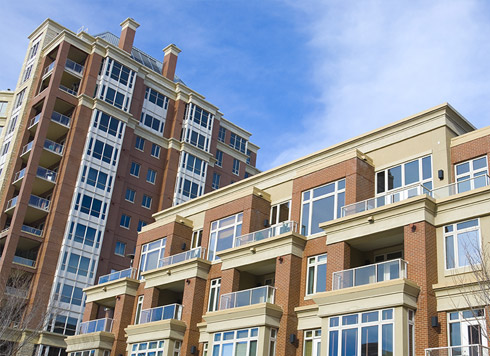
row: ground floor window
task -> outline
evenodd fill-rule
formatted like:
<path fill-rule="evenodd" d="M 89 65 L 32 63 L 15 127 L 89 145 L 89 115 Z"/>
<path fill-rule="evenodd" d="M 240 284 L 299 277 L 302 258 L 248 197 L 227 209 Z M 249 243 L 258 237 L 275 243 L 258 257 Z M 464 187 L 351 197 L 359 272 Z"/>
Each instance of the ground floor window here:
<path fill-rule="evenodd" d="M 79 351 L 70 353 L 69 356 L 94 356 L 96 351 L 97 350 L 85 350 L 83 351 Z M 110 352 L 109 350 L 105 350 L 103 354 L 103 356 L 110 356 Z"/>
<path fill-rule="evenodd" d="M 387 356 L 393 355 L 394 349 L 394 309 L 379 310 L 367 312 L 334 317 L 329 318 L 328 356 L 376 356 L 380 355 Z"/>
<path fill-rule="evenodd" d="M 308 330 L 304 332 L 304 350 L 303 355 L 306 356 L 320 356 L 321 352 L 321 329 L 317 329 L 315 330 Z"/>
<path fill-rule="evenodd" d="M 485 316 L 484 309 L 474 309 L 470 310 L 465 310 L 452 312 L 448 313 L 448 330 L 449 346 L 481 345 L 487 346 Z M 477 355 L 477 350 L 468 350 L 464 348 L 457 348 L 452 350 L 455 355 L 463 352 L 467 354 L 472 354 Z"/>
<path fill-rule="evenodd" d="M 164 352 L 164 340 L 159 340 L 157 341 L 152 341 L 132 344 L 130 350 L 131 350 L 129 356 L 163 356 Z"/>
<path fill-rule="evenodd" d="M 258 328 L 251 328 L 249 329 L 245 329 L 222 332 L 214 334 L 213 356 L 257 356 Z"/>
<path fill-rule="evenodd" d="M 275 356 L 276 354 L 275 350 L 276 346 L 277 338 L 277 329 L 272 328 L 270 331 L 270 335 L 269 352 L 269 356 Z"/>

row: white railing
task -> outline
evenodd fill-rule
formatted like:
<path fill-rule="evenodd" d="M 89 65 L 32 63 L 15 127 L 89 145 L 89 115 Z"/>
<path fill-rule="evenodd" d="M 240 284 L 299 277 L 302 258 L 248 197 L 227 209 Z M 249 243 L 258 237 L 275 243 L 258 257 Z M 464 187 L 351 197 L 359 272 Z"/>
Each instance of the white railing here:
<path fill-rule="evenodd" d="M 8 232 L 10 228 L 10 226 L 8 226 L 4 228 L 0 233 L 0 237 L 1 237 L 5 236 Z M 1 254 L 0 256 L 1 258 Z"/>
<path fill-rule="evenodd" d="M 62 155 L 63 151 L 63 145 L 59 144 L 48 139 L 45 139 L 44 146 L 44 148 L 50 151 L 59 155 Z"/>
<path fill-rule="evenodd" d="M 205 255 L 206 249 L 203 247 L 199 247 L 184 252 L 160 259 L 158 264 L 158 268 L 174 264 L 180 262 L 195 258 L 200 258 L 205 259 L 206 253 Z"/>
<path fill-rule="evenodd" d="M 78 92 L 65 86 L 60 84 L 59 88 L 64 91 L 74 96 L 77 96 L 78 94 Z"/>
<path fill-rule="evenodd" d="M 6 286 L 6 293 L 10 295 L 26 299 L 28 295 L 28 290 L 24 289 L 21 289 L 9 286 Z"/>
<path fill-rule="evenodd" d="M 475 189 L 490 185 L 490 178 L 488 174 L 483 174 L 478 176 L 471 178 L 463 180 L 441 187 L 436 188 L 431 191 L 431 196 L 436 199 L 440 199 Z"/>
<path fill-rule="evenodd" d="M 70 125 L 71 118 L 65 115 L 59 113 L 55 111 L 54 110 L 51 116 L 51 120 L 60 124 L 64 126 L 69 127 Z"/>
<path fill-rule="evenodd" d="M 43 77 L 47 75 L 48 73 L 52 71 L 55 65 L 55 62 L 52 62 L 51 64 L 44 69 L 43 73 Z"/>
<path fill-rule="evenodd" d="M 26 225 L 22 225 L 21 230 L 25 232 L 39 236 L 42 236 L 42 230 Z"/>
<path fill-rule="evenodd" d="M 239 236 L 235 238 L 235 247 L 241 246 L 246 244 L 276 236 L 286 233 L 291 232 L 297 232 L 297 228 L 298 224 L 294 221 L 285 221 L 265 229 L 254 232 L 244 235 Z"/>
<path fill-rule="evenodd" d="M 403 278 L 407 278 L 407 262 L 401 259 L 392 260 L 383 262 L 360 267 L 334 272 L 333 275 L 332 288 L 335 290 L 358 286 Z"/>
<path fill-rule="evenodd" d="M 55 172 L 40 166 L 39 165 L 36 174 L 36 176 L 43 179 L 54 183 L 55 182 L 56 182 L 57 173 Z"/>
<path fill-rule="evenodd" d="M 49 211 L 50 202 L 51 201 L 31 194 L 30 198 L 29 199 L 28 205 L 33 207 L 41 209 L 45 211 Z"/>
<path fill-rule="evenodd" d="M 15 207 L 18 199 L 18 196 L 16 196 L 14 197 L 8 201 L 6 208 L 7 211 L 9 209 Z"/>
<path fill-rule="evenodd" d="M 490 347 L 485 346 L 477 344 L 471 344 L 473 345 L 451 346 L 447 347 L 443 347 L 429 348 L 425 349 L 425 356 L 489 356 Z"/>
<path fill-rule="evenodd" d="M 32 149 L 33 143 L 33 141 L 30 142 L 24 146 L 21 152 L 21 156 L 23 155 Z"/>
<path fill-rule="evenodd" d="M 171 304 L 168 305 L 147 309 L 141 311 L 139 323 L 141 324 L 158 321 L 172 319 L 180 320 L 182 312 L 182 306 L 179 304 Z"/>
<path fill-rule="evenodd" d="M 273 304 L 275 295 L 275 288 L 271 286 L 263 286 L 254 288 L 230 293 L 223 294 L 220 299 L 220 310 L 228 309 L 251 305 L 267 302 Z"/>
<path fill-rule="evenodd" d="M 39 114 L 37 115 L 31 119 L 29 126 L 29 128 L 30 128 L 39 122 L 41 115 L 42 114 Z"/>
<path fill-rule="evenodd" d="M 112 331 L 113 319 L 107 318 L 102 318 L 81 323 L 78 330 L 78 334 L 85 334 L 99 332 L 103 331 L 106 332 L 110 332 Z"/>
<path fill-rule="evenodd" d="M 409 186 L 396 190 L 390 191 L 382 195 L 362 201 L 347 205 L 341 208 L 341 217 L 352 215 L 357 213 L 373 209 L 383 206 L 387 205 L 407 199 L 416 196 L 426 194 L 430 195 L 430 190 L 418 182 L 417 184 Z"/>
<path fill-rule="evenodd" d="M 33 260 L 18 256 L 14 255 L 13 260 L 15 263 L 31 267 L 34 267 L 36 262 L 37 261 Z"/>
<path fill-rule="evenodd" d="M 16 173 L 14 176 L 14 182 L 15 182 L 23 178 L 25 175 L 26 168 L 23 168 L 23 169 L 17 172 Z"/>
<path fill-rule="evenodd" d="M 136 279 L 137 269 L 133 268 L 129 268 L 124 270 L 113 272 L 109 274 L 101 276 L 99 278 L 98 284 L 106 283 L 106 282 L 118 280 L 124 278 L 131 278 Z"/>
<path fill-rule="evenodd" d="M 77 63 L 72 60 L 67 58 L 65 65 L 65 68 L 70 70 L 78 74 L 83 74 L 84 66 L 81 65 Z"/>

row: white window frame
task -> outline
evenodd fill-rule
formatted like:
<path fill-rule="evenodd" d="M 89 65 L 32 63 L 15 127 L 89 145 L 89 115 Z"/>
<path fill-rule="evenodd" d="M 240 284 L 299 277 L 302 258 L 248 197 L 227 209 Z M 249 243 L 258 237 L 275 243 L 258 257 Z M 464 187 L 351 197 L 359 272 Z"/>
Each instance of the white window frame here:
<path fill-rule="evenodd" d="M 278 203 L 271 205 L 270 216 L 270 223 L 269 223 L 271 226 L 285 221 L 289 221 L 291 218 L 291 199 L 289 199 L 289 200 Z M 288 210 L 288 216 L 286 220 L 281 220 L 280 217 L 280 210 L 281 206 L 285 205 L 286 203 Z M 276 214 L 275 219 L 273 219 L 274 211 L 275 210 L 276 210 Z"/>
<path fill-rule="evenodd" d="M 158 240 L 153 241 L 143 245 L 141 249 L 141 253 L 139 269 L 140 273 L 149 270 L 147 269 L 148 268 L 142 269 L 142 264 L 147 262 L 147 255 L 156 251 L 158 251 L 157 265 L 158 267 L 158 261 L 159 261 L 164 257 L 166 246 L 166 237 L 163 238 Z"/>
<path fill-rule="evenodd" d="M 115 255 L 125 257 L 125 252 L 127 244 L 123 242 L 119 241 L 116 241 L 116 243 L 114 253 Z M 118 248 L 118 247 L 122 246 L 123 253 L 119 253 Z"/>
<path fill-rule="evenodd" d="M 212 279 L 210 282 L 210 287 L 208 301 L 208 312 L 211 312 L 219 310 L 220 293 L 221 283 L 221 278 L 215 278 L 217 279 Z"/>
<path fill-rule="evenodd" d="M 128 356 L 139 356 L 158 355 L 163 354 L 165 345 L 165 343 L 170 340 L 153 340 L 142 342 L 131 344 L 128 352 Z M 156 347 L 150 348 L 152 343 L 156 343 Z"/>
<path fill-rule="evenodd" d="M 147 209 L 151 209 L 152 203 L 152 197 L 148 196 L 149 195 L 144 194 L 142 198 L 142 202 L 141 206 Z"/>
<path fill-rule="evenodd" d="M 202 241 L 203 229 L 198 229 L 200 230 L 194 230 L 192 234 L 191 244 L 190 248 L 193 249 L 201 246 Z"/>
<path fill-rule="evenodd" d="M 477 245 L 481 257 L 482 246 L 482 242 L 480 224 L 480 218 L 457 222 L 443 227 L 444 239 L 444 262 L 446 271 L 453 270 L 461 268 L 470 268 L 474 265 L 473 267 L 481 265 L 475 261 L 469 261 L 469 265 L 459 265 L 459 259 L 460 255 L 458 239 L 459 235 L 472 232 L 477 230 L 477 236 L 478 240 Z M 448 268 L 447 243 L 447 239 L 451 236 L 453 237 L 454 267 Z M 470 222 L 476 221 L 476 225 L 466 228 L 458 229 L 458 225 Z"/>
<path fill-rule="evenodd" d="M 317 291 L 318 267 L 322 265 L 327 265 L 327 254 L 325 253 L 320 255 L 312 256 L 308 257 L 307 267 L 307 271 L 306 294 L 311 295 L 317 293 L 326 291 L 326 279 L 325 282 L 325 290 Z M 310 270 L 313 270 L 313 276 L 312 291 L 309 290 L 310 280 Z"/>
<path fill-rule="evenodd" d="M 313 356 L 320 355 L 321 349 L 321 329 L 313 329 L 311 330 L 305 330 L 304 333 L 304 339 L 303 356 Z M 306 352 L 306 346 L 308 342 L 312 342 L 312 353 L 308 355 Z"/>
<path fill-rule="evenodd" d="M 218 260 L 217 253 L 222 250 L 217 250 L 220 233 L 227 230 L 233 228 L 232 240 L 232 244 L 231 248 L 235 246 L 236 238 L 242 235 L 243 212 L 228 216 L 218 220 L 211 222 L 210 235 L 208 250 L 208 259 L 211 261 Z M 228 222 L 232 222 L 229 225 Z"/>
<path fill-rule="evenodd" d="M 414 356 L 415 354 L 415 311 L 408 308 L 407 313 L 407 320 L 408 326 L 407 330 L 408 350 L 408 356 Z"/>
<path fill-rule="evenodd" d="M 460 346 L 458 345 L 451 345 L 451 331 L 450 325 L 460 323 L 460 333 L 462 346 L 464 346 L 463 340 L 465 331 L 464 326 L 474 325 L 478 325 L 482 329 L 483 329 L 481 337 L 483 346 L 487 346 L 487 341 L 486 334 L 487 336 L 486 316 L 485 307 L 478 308 L 476 307 L 471 309 L 465 310 L 461 310 L 447 313 L 447 336 L 448 346 Z"/>
<path fill-rule="evenodd" d="M 233 353 L 235 353 L 237 343 L 246 342 L 246 355 L 257 356 L 258 351 L 259 347 L 259 327 L 250 328 L 226 331 L 213 334 L 213 346 L 212 355 L 225 356 L 223 352 L 223 346 L 226 345 L 232 344 Z M 243 332 L 247 330 L 247 337 L 243 337 L 237 338 L 239 332 Z M 251 347 L 250 347 L 253 342 L 256 346 L 256 354 L 251 353 Z M 225 339 L 229 335 L 231 336 L 232 333 L 234 337 Z M 218 349 L 218 353 L 216 355 L 215 350 Z"/>
<path fill-rule="evenodd" d="M 232 170 L 232 173 L 236 175 L 239 175 L 240 165 L 240 161 L 238 159 L 234 158 Z"/>
<path fill-rule="evenodd" d="M 462 192 L 475 189 L 480 187 L 476 179 L 474 178 L 485 175 L 489 176 L 488 175 L 488 159 L 486 155 L 484 156 L 480 156 L 454 165 L 455 182 L 460 184 L 457 184 L 458 192 Z M 485 166 L 481 168 L 475 169 L 474 168 L 475 161 L 484 160 L 485 162 Z M 458 168 L 468 163 L 469 171 L 461 173 L 458 174 Z M 484 184 L 483 186 L 488 184 L 488 178 L 482 177 Z M 460 189 L 462 188 L 468 188 L 466 189 Z"/>

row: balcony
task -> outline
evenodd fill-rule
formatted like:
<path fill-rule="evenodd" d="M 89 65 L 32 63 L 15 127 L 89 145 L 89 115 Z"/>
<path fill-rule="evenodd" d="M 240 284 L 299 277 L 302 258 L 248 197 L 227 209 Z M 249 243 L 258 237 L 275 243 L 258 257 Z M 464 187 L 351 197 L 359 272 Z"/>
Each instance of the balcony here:
<path fill-rule="evenodd" d="M 199 247 L 194 249 L 170 256 L 159 260 L 158 267 L 159 268 L 175 264 L 181 262 L 196 258 L 200 258 L 205 259 L 206 253 L 206 249 L 203 247 Z"/>
<path fill-rule="evenodd" d="M 32 128 L 40 121 L 41 115 L 42 114 L 37 114 L 36 116 L 31 119 L 29 125 L 28 130 L 32 130 L 30 129 Z"/>
<path fill-rule="evenodd" d="M 55 111 L 54 110 L 51 116 L 51 121 L 55 122 L 68 128 L 70 127 L 70 124 L 71 118 L 67 116 L 62 114 Z"/>
<path fill-rule="evenodd" d="M 257 304 L 266 302 L 274 305 L 275 288 L 271 286 L 263 286 L 259 287 L 225 294 L 222 295 L 220 299 L 220 310 L 235 308 Z"/>
<path fill-rule="evenodd" d="M 408 186 L 401 189 L 391 191 L 379 196 L 362 201 L 347 205 L 341 208 L 341 217 L 349 216 L 358 213 L 378 208 L 379 207 L 391 204 L 417 196 L 421 195 L 426 194 L 430 195 L 431 191 L 427 188 L 421 184 L 416 184 L 414 185 Z"/>
<path fill-rule="evenodd" d="M 32 185 L 32 193 L 36 195 L 41 195 L 46 192 L 52 189 L 57 177 L 57 173 L 55 172 L 40 166 L 38 166 L 36 173 L 36 178 L 41 178 L 37 180 L 36 179 L 36 183 Z M 22 182 L 22 180 L 25 176 L 26 168 L 25 168 L 15 173 L 13 185 L 20 189 Z"/>
<path fill-rule="evenodd" d="M 473 345 L 455 346 L 432 348 L 425 349 L 425 356 L 486 356 L 490 355 L 490 349 L 486 346 L 481 345 L 477 344 L 471 344 Z"/>
<path fill-rule="evenodd" d="M 142 324 L 164 320 L 173 319 L 177 320 L 181 320 L 182 306 L 178 304 L 171 304 L 169 305 L 163 306 L 147 309 L 141 311 L 140 319 L 139 323 Z"/>
<path fill-rule="evenodd" d="M 36 173 L 36 177 L 38 177 L 47 181 L 54 183 L 56 182 L 57 173 L 55 172 L 40 166 L 39 165 Z"/>
<path fill-rule="evenodd" d="M 40 209 L 47 212 L 49 211 L 50 200 L 45 199 L 34 195 L 31 195 L 29 199 L 28 205 L 35 208 Z"/>
<path fill-rule="evenodd" d="M 16 173 L 14 176 L 14 183 L 22 179 L 25 175 L 26 168 L 23 168 L 23 169 L 17 172 Z"/>
<path fill-rule="evenodd" d="M 30 267 L 35 267 L 36 262 L 37 261 L 26 258 L 15 255 L 13 258 L 13 262 L 18 264 Z"/>
<path fill-rule="evenodd" d="M 442 187 L 436 188 L 431 192 L 431 196 L 436 199 L 442 199 L 454 195 L 469 191 L 490 185 L 490 178 L 488 174 L 483 174 L 478 176 L 464 180 L 459 181 Z"/>
<path fill-rule="evenodd" d="M 43 78 L 47 76 L 47 75 L 51 73 L 54 68 L 56 62 L 54 61 L 43 70 L 43 74 L 42 76 Z"/>
<path fill-rule="evenodd" d="M 6 291 L 5 289 L 6 294 L 10 294 L 9 295 L 21 298 L 26 299 L 28 295 L 28 290 L 26 289 L 21 289 L 9 286 L 6 286 Z"/>
<path fill-rule="evenodd" d="M 63 153 L 63 145 L 59 144 L 48 139 L 46 139 L 44 143 L 44 148 L 49 151 L 59 155 L 61 156 Z"/>
<path fill-rule="evenodd" d="M 407 278 L 407 262 L 401 259 L 397 259 L 375 264 L 354 268 L 333 273 L 333 290 L 337 290 L 347 288 L 370 284 L 397 279 Z"/>
<path fill-rule="evenodd" d="M 247 244 L 258 241 L 290 232 L 297 232 L 297 228 L 298 224 L 294 221 L 286 221 L 281 223 L 277 224 L 265 229 L 244 235 L 240 236 L 235 239 L 235 247 L 241 246 Z"/>
<path fill-rule="evenodd" d="M 113 319 L 107 318 L 101 318 L 103 319 L 98 319 L 85 322 L 82 322 L 79 327 L 79 329 L 77 335 L 84 334 L 99 332 L 110 332 L 112 331 Z"/>
<path fill-rule="evenodd" d="M 78 91 L 71 89 L 65 86 L 60 84 L 59 88 L 63 91 L 64 91 L 74 96 L 77 96 L 78 95 Z"/>
<path fill-rule="evenodd" d="M 39 229 L 26 225 L 22 225 L 21 230 L 24 232 L 34 235 L 39 236 L 39 237 L 43 235 L 42 234 L 43 231 Z"/>
<path fill-rule="evenodd" d="M 26 158 L 23 156 L 25 155 L 29 152 L 30 152 L 33 146 L 33 141 L 30 142 L 23 147 L 20 155 L 22 158 Z"/>
<path fill-rule="evenodd" d="M 79 76 L 83 75 L 84 68 L 85 67 L 77 63 L 72 60 L 67 58 L 65 65 L 65 69 L 69 70 L 70 71 Z"/>
<path fill-rule="evenodd" d="M 100 276 L 99 279 L 98 284 L 100 284 L 125 278 L 129 278 L 136 279 L 137 271 L 135 268 L 130 268 L 123 270 L 114 272 L 106 275 Z"/>
<path fill-rule="evenodd" d="M 9 230 L 10 230 L 10 226 L 8 226 L 4 228 L 0 233 L 0 238 L 1 238 L 7 235 Z M 1 258 L 1 254 L 0 256 Z"/>
<path fill-rule="evenodd" d="M 6 212 L 12 209 L 16 206 L 18 198 L 18 196 L 16 196 L 14 197 L 7 202 L 7 205 L 5 211 Z"/>

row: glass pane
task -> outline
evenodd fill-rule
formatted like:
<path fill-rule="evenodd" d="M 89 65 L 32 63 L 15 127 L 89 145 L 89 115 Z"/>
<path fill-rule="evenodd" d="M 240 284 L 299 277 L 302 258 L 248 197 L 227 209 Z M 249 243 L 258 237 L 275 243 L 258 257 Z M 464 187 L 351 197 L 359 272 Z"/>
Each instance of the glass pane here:
<path fill-rule="evenodd" d="M 356 314 L 352 315 L 350 315 L 344 316 L 342 318 L 342 325 L 348 325 L 357 324 L 358 320 L 358 315 Z"/>
<path fill-rule="evenodd" d="M 402 182 L 401 171 L 401 166 L 397 166 L 390 169 L 388 169 L 388 190 L 396 189 L 397 188 L 401 187 Z"/>
<path fill-rule="evenodd" d="M 330 331 L 329 340 L 329 356 L 338 356 L 338 331 Z"/>
<path fill-rule="evenodd" d="M 309 235 L 309 207 L 310 203 L 305 203 L 307 204 L 303 204 L 302 219 L 301 234 L 305 236 Z"/>
<path fill-rule="evenodd" d="M 334 211 L 335 213 L 334 200 L 335 202 L 334 196 L 329 196 L 329 197 L 318 200 L 313 202 L 312 207 L 312 216 L 311 231 L 311 235 L 323 231 L 319 226 L 320 223 L 332 220 L 334 219 Z"/>
<path fill-rule="evenodd" d="M 456 171 L 457 175 L 463 174 L 469 172 L 469 162 L 465 162 L 465 163 L 460 164 L 456 166 Z"/>
<path fill-rule="evenodd" d="M 463 266 L 474 265 L 480 263 L 480 252 L 478 230 L 458 234 L 458 259 L 459 267 Z"/>
<path fill-rule="evenodd" d="M 422 159 L 422 178 L 423 180 L 428 179 L 432 177 L 431 158 L 430 156 L 429 156 Z"/>
<path fill-rule="evenodd" d="M 377 189 L 376 193 L 383 193 L 385 190 L 385 171 L 383 171 L 377 173 Z"/>
<path fill-rule="evenodd" d="M 218 238 L 216 251 L 221 251 L 233 247 L 234 227 L 230 227 L 225 229 L 218 232 Z"/>
<path fill-rule="evenodd" d="M 362 321 L 363 323 L 367 322 L 371 322 L 378 321 L 378 315 L 379 317 L 378 313 L 379 314 L 376 310 L 376 312 L 372 312 L 364 313 L 362 315 Z"/>
<path fill-rule="evenodd" d="M 450 269 L 455 268 L 454 244 L 454 239 L 453 235 L 449 235 L 451 236 L 446 236 L 445 240 L 446 246 L 446 269 Z"/>
<path fill-rule="evenodd" d="M 328 194 L 333 193 L 335 190 L 335 183 L 332 183 L 325 186 L 319 187 L 314 189 L 313 192 L 313 198 L 319 197 Z"/>
<path fill-rule="evenodd" d="M 377 326 L 363 327 L 361 330 L 361 356 L 378 356 L 378 326 Z"/>
<path fill-rule="evenodd" d="M 356 329 L 349 329 L 347 330 L 342 330 L 342 356 L 356 356 L 358 355 L 357 350 L 358 341 L 357 340 L 357 334 L 358 330 Z"/>
<path fill-rule="evenodd" d="M 405 185 L 408 185 L 419 181 L 419 161 L 415 160 L 404 165 L 405 171 Z"/>
<path fill-rule="evenodd" d="M 250 344 L 249 356 L 256 356 L 257 354 L 257 341 L 251 341 Z"/>
<path fill-rule="evenodd" d="M 311 294 L 315 291 L 313 289 L 314 287 L 314 272 L 315 268 L 313 267 L 309 267 L 308 272 L 308 281 L 307 290 L 307 294 Z"/>
<path fill-rule="evenodd" d="M 247 346 L 247 342 L 238 342 L 237 344 L 236 342 L 235 352 L 235 356 L 246 356 Z"/>
<path fill-rule="evenodd" d="M 312 355 L 313 341 L 311 340 L 307 340 L 306 339 L 305 344 L 304 356 L 314 356 Z"/>
<path fill-rule="evenodd" d="M 326 267 L 326 262 L 325 264 L 321 264 L 317 266 L 317 271 L 316 292 L 322 292 L 326 291 L 326 277 L 327 272 Z"/>
<path fill-rule="evenodd" d="M 389 324 L 385 325 L 382 325 L 382 356 L 392 356 L 393 354 L 393 324 Z"/>
<path fill-rule="evenodd" d="M 382 313 L 382 320 L 388 320 L 393 319 L 393 309 L 386 309 L 388 310 L 383 310 Z"/>
<path fill-rule="evenodd" d="M 486 157 L 482 157 L 478 159 L 475 159 L 473 162 L 473 170 L 476 170 L 484 168 L 487 166 L 487 159 Z"/>
<path fill-rule="evenodd" d="M 363 285 L 376 282 L 376 268 L 375 264 L 370 266 L 366 266 L 355 270 L 355 284 L 356 286 Z"/>

